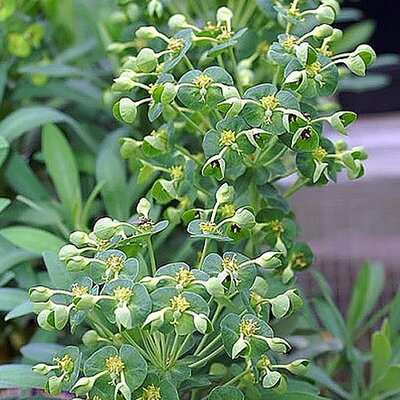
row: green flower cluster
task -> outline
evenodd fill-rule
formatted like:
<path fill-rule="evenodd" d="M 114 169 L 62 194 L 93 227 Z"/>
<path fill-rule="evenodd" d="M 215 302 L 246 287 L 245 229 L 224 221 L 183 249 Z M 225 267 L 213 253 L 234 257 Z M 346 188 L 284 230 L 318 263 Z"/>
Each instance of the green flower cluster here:
<path fill-rule="evenodd" d="M 39 364 L 33 367 L 35 371 L 46 376 L 46 390 L 51 394 L 59 394 L 63 389 L 95 400 L 121 397 L 125 399 L 150 399 L 148 392 L 159 393 L 160 399 L 179 399 L 178 392 L 185 393 L 198 385 L 190 378 L 200 371 L 207 371 L 209 375 L 203 386 L 207 387 L 214 380 L 209 371 L 209 364 L 225 355 L 236 361 L 241 370 L 240 376 L 245 376 L 249 385 L 257 384 L 260 390 L 285 391 L 287 379 L 284 370 L 296 375 L 305 374 L 307 361 L 301 360 L 283 365 L 277 363 L 276 353 L 286 353 L 291 347 L 286 340 L 275 335 L 270 323 L 290 315 L 303 304 L 298 290 L 290 289 L 278 294 L 268 291 L 269 274 L 277 274 L 282 265 L 280 252 L 268 251 L 251 260 L 239 252 L 207 253 L 209 241 L 221 239 L 213 222 L 202 221 L 188 226 L 193 238 L 204 238 L 206 244 L 199 264 L 192 268 L 186 262 L 175 262 L 159 267 L 155 263 L 155 256 L 152 245 L 152 236 L 166 229 L 169 224 L 165 221 L 155 222 L 150 218 L 152 207 L 144 198 L 138 205 L 138 215 L 130 222 L 121 222 L 107 217 L 98 220 L 90 234 L 78 231 L 70 235 L 70 243 L 59 250 L 59 259 L 74 282 L 67 288 L 34 287 L 29 291 L 39 326 L 46 331 L 61 330 L 69 323 L 71 330 L 86 328 L 82 340 L 86 348 L 83 356 L 77 347 L 67 347 L 55 358 L 53 364 Z M 247 208 L 241 208 L 225 220 L 224 224 L 233 224 L 251 233 L 256 225 L 254 215 Z M 211 220 L 217 214 L 219 207 L 227 204 L 233 193 L 231 186 L 224 185 L 218 190 Z M 148 262 L 143 258 L 144 247 L 148 254 Z"/>
<path fill-rule="evenodd" d="M 76 393 L 78 399 L 180 399 L 261 399 L 288 391 L 288 376 L 297 384 L 306 372 L 308 362 L 304 360 L 289 361 L 284 355 L 291 349 L 279 320 L 290 316 L 303 302 L 294 286 L 295 272 L 311 266 L 313 255 L 307 244 L 297 241 L 297 229 L 287 199 L 304 185 L 323 185 L 336 179 L 339 172 L 346 169 L 349 179 L 359 178 L 364 172 L 362 162 L 367 156 L 361 147 L 349 149 L 343 140 L 332 142 L 323 133 L 324 123 L 343 135 L 357 116 L 351 112 L 332 109 L 327 113 L 323 108 L 323 98 L 334 94 L 339 84 L 341 63 L 358 76 L 375 61 L 375 52 L 364 44 L 351 53 L 335 54 L 332 46 L 342 33 L 330 26 L 340 9 L 336 0 L 308 1 L 301 3 L 295 0 L 289 5 L 277 1 L 273 9 L 285 31 L 266 49 L 253 49 L 254 53 L 237 62 L 237 47 L 246 40 L 247 29 L 236 29 L 234 13 L 226 7 L 218 8 L 214 21 L 198 26 L 178 13 L 168 20 L 169 35 L 153 26 L 140 27 L 136 32 L 135 46 L 140 43 L 137 55 L 128 54 L 133 42 L 117 43 L 110 48 L 121 55 L 121 69 L 111 89 L 115 98 L 113 113 L 131 136 L 120 137 L 121 154 L 126 160 L 134 183 L 147 194 L 139 203 L 135 214 L 126 222 L 107 217 L 99 219 L 91 232 L 72 232 L 70 243 L 60 249 L 59 258 L 64 264 L 72 285 L 64 288 L 35 287 L 30 293 L 39 325 L 46 330 L 61 330 L 69 323 L 72 330 L 85 329 L 83 356 L 75 356 L 76 349 L 56 357 L 53 365 L 41 365 L 34 368 L 48 377 L 46 387 L 53 395 L 64 389 Z M 263 58 L 273 69 L 273 80 L 254 84 L 242 71 L 250 69 L 254 58 Z M 291 176 L 297 179 L 285 190 L 277 183 Z M 151 1 L 149 5 L 154 15 L 160 14 L 159 2 Z M 185 240 L 181 226 L 183 221 L 193 241 Z M 299 33 L 306 18 L 310 23 L 305 32 Z M 167 259 L 169 263 L 159 267 L 156 259 Z M 149 123 L 153 128 L 144 134 L 142 127 Z M 60 360 L 70 357 L 63 365 Z M 190 265 L 181 259 L 190 259 Z"/>

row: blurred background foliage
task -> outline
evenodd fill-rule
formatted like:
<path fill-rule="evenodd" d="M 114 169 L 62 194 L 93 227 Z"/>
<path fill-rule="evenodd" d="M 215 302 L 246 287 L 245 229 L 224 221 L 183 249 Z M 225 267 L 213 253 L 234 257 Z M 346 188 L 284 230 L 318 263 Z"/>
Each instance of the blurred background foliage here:
<path fill-rule="evenodd" d="M 1 102 L 0 115 L 0 312 L 4 315 L 19 304 L 24 307 L 27 287 L 48 283 L 48 275 L 42 264 L 41 256 L 44 251 L 56 251 L 72 230 L 86 229 L 95 218 L 105 214 L 123 220 L 130 218 L 132 205 L 151 187 L 152 181 L 137 185 L 137 173 L 120 158 L 118 136 L 141 136 L 152 131 L 146 115 L 139 116 L 140 124 L 128 128 L 117 124 L 110 113 L 115 96 L 109 89 L 123 59 L 147 44 L 134 38 L 134 32 L 141 25 L 164 23 L 166 32 L 168 17 L 177 12 L 191 15 L 194 21 L 205 24 L 219 5 L 227 5 L 236 11 L 234 25 L 238 27 L 249 26 L 249 31 L 237 49 L 240 60 L 257 51 L 249 73 L 243 77 L 255 81 L 270 80 L 268 65 L 264 56 L 270 44 L 282 28 L 269 0 L 186 0 L 115 1 L 107 0 L 0 0 L 0 98 Z M 29 317 L 16 318 L 19 309 L 0 321 L 0 363 L 14 357 L 20 347 L 29 342 L 56 341 L 56 337 L 34 328 Z M 353 7 L 342 11 L 338 23 L 344 30 L 343 38 L 337 45 L 342 52 L 370 39 L 376 27 L 372 20 L 363 21 L 363 14 Z M 378 65 L 393 65 L 398 59 L 392 56 L 381 58 L 373 74 L 361 82 L 355 77 L 344 81 L 341 91 L 377 90 L 390 84 L 390 78 Z M 334 110 L 339 99 L 335 98 L 320 106 Z M 323 310 L 326 315 L 332 314 L 328 307 L 318 303 L 317 310 Z M 336 321 L 327 321 L 324 330 L 334 329 Z M 348 356 L 347 350 L 340 347 L 335 351 Z M 315 321 L 308 319 L 308 328 L 317 326 Z M 59 127 L 47 127 L 51 123 Z"/>

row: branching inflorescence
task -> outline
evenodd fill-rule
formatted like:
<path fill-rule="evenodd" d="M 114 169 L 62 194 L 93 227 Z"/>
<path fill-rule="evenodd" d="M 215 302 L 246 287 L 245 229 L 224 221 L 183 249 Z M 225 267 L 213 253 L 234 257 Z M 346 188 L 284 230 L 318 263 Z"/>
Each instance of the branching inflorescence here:
<path fill-rule="evenodd" d="M 280 319 L 287 317 L 303 304 L 300 295 L 293 285 L 295 271 L 307 268 L 312 262 L 313 254 L 307 244 L 296 241 L 296 227 L 286 199 L 304 185 L 322 185 L 335 180 L 339 171 L 345 169 L 350 180 L 361 176 L 366 155 L 362 148 L 348 149 L 344 141 L 332 142 L 322 135 L 324 122 L 345 136 L 347 126 L 357 118 L 353 112 L 338 111 L 328 114 L 322 111 L 322 99 L 335 93 L 339 80 L 339 65 L 344 65 L 357 75 L 363 75 L 376 56 L 369 46 L 363 44 L 351 53 L 335 54 L 331 46 L 342 34 L 330 25 L 339 11 L 336 0 L 323 0 L 315 9 L 295 0 L 288 6 L 277 2 L 276 13 L 285 31 L 262 53 L 260 48 L 237 63 L 235 48 L 246 36 L 246 28 L 235 31 L 232 11 L 225 7 L 218 9 L 215 21 L 201 27 L 179 14 L 170 17 L 169 29 L 178 32 L 169 37 L 153 26 L 140 27 L 135 35 L 144 45 L 136 56 L 126 55 L 112 89 L 119 96 L 113 108 L 116 119 L 140 128 L 144 108 L 153 128 L 149 134 L 121 138 L 121 152 L 140 185 L 151 184 L 150 193 L 139 202 L 135 215 L 127 223 L 106 217 L 96 221 L 92 232 L 72 232 L 69 244 L 60 249 L 59 258 L 64 264 L 72 285 L 62 288 L 35 287 L 29 293 L 39 325 L 46 330 L 62 330 L 69 323 L 73 332 L 84 325 L 83 350 L 67 346 L 51 365 L 39 364 L 33 369 L 47 376 L 46 388 L 52 395 L 68 389 L 81 399 L 105 400 L 113 398 L 158 400 L 189 399 L 265 399 L 272 390 L 280 394 L 286 392 L 288 377 L 295 380 L 306 373 L 308 360 L 297 360 L 285 363 L 282 355 L 290 351 L 290 344 L 277 333 Z M 262 57 L 273 66 L 271 80 L 251 85 L 248 73 L 257 57 Z M 185 222 L 191 239 L 185 246 L 173 238 L 181 221 Z M 292 175 L 297 177 L 286 192 L 276 186 L 277 182 Z M 156 251 L 157 236 L 170 242 L 160 256 Z M 306 20 L 311 23 L 309 30 L 299 36 L 299 26 Z M 157 263 L 158 258 L 168 259 L 171 263 L 161 266 Z M 191 256 L 191 265 L 179 260 Z"/>

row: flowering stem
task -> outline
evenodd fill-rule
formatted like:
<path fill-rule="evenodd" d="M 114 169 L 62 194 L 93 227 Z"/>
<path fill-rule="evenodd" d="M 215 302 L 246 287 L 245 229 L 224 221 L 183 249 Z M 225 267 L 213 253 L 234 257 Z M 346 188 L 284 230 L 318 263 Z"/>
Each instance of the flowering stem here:
<path fill-rule="evenodd" d="M 210 360 L 217 356 L 222 352 L 224 351 L 224 347 L 222 346 L 221 346 L 206 357 L 194 363 L 189 365 L 189 368 L 194 368 L 199 367 L 206 363 Z"/>
<path fill-rule="evenodd" d="M 155 257 L 154 249 L 152 243 L 151 238 L 149 235 L 147 238 L 147 242 L 148 250 L 151 266 L 151 272 L 153 276 L 156 272 L 157 268 Z"/>
<path fill-rule="evenodd" d="M 290 187 L 289 188 L 284 195 L 284 199 L 285 197 L 286 199 L 290 197 L 295 193 L 302 187 L 306 185 L 309 181 L 309 179 L 307 178 L 301 178 L 301 177 Z"/>
<path fill-rule="evenodd" d="M 197 131 L 201 134 L 203 135 L 204 133 L 194 121 L 179 109 L 175 104 L 171 104 L 171 107 L 179 114 L 180 114 L 185 121 Z"/>
<path fill-rule="evenodd" d="M 230 380 L 223 385 L 226 386 L 231 385 L 235 383 L 248 373 L 248 369 L 245 369 L 243 372 L 238 375 L 234 377 Z"/>
<path fill-rule="evenodd" d="M 237 62 L 232 45 L 230 48 L 229 46 L 229 54 L 231 59 L 233 71 L 236 81 L 238 90 L 241 95 L 243 94 L 243 90 L 240 78 L 239 72 L 237 66 Z"/>
<path fill-rule="evenodd" d="M 224 307 L 223 305 L 218 304 L 211 322 L 213 326 L 216 322 L 218 318 Z M 202 339 L 199 344 L 194 354 L 199 354 L 206 343 L 207 340 L 210 334 L 206 334 Z"/>

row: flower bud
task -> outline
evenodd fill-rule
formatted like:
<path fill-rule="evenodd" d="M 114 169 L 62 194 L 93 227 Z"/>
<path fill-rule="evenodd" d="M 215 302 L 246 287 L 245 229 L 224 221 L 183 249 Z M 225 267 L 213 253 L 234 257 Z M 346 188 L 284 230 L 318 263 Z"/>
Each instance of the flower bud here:
<path fill-rule="evenodd" d="M 78 272 L 83 270 L 90 264 L 91 260 L 85 257 L 81 256 L 75 256 L 70 258 L 69 258 L 66 263 L 66 269 L 71 272 L 74 271 L 78 271 Z"/>
<path fill-rule="evenodd" d="M 58 257 L 60 261 L 65 261 L 73 257 L 78 256 L 80 255 L 80 251 L 76 246 L 68 244 L 69 245 L 65 245 L 59 250 Z"/>
<path fill-rule="evenodd" d="M 127 305 L 121 305 L 123 306 L 119 306 L 114 310 L 114 314 L 116 319 L 116 323 L 119 328 L 123 327 L 127 329 L 132 329 L 133 325 L 132 324 L 132 315 L 130 310 Z"/>
<path fill-rule="evenodd" d="M 321 40 L 331 36 L 332 35 L 334 30 L 330 25 L 324 24 L 314 28 L 312 32 L 313 35 L 316 39 Z"/>
<path fill-rule="evenodd" d="M 233 12 L 227 7 L 220 7 L 217 11 L 216 17 L 218 24 L 218 25 L 225 24 L 227 25 L 229 31 L 231 28 L 231 21 L 233 17 Z"/>
<path fill-rule="evenodd" d="M 340 5 L 338 1 L 336 0 L 323 0 L 321 1 L 323 5 L 330 6 L 334 11 L 336 15 L 338 15 L 340 11 Z"/>
<path fill-rule="evenodd" d="M 368 154 L 363 147 L 359 146 L 356 146 L 350 150 L 351 152 L 352 157 L 356 160 L 367 160 L 368 158 Z"/>
<path fill-rule="evenodd" d="M 375 62 L 376 58 L 376 54 L 374 50 L 373 50 L 371 46 L 364 44 L 360 45 L 359 45 L 353 53 L 359 55 L 362 59 L 367 67 L 368 66 L 369 66 Z"/>
<path fill-rule="evenodd" d="M 287 341 L 281 338 L 275 337 L 273 338 L 265 338 L 266 341 L 271 350 L 276 352 L 285 353 L 291 349 L 291 347 Z"/>
<path fill-rule="evenodd" d="M 127 138 L 120 138 L 120 140 L 119 140 L 121 144 L 120 151 L 121 157 L 125 158 L 126 159 L 133 157 L 136 153 L 137 149 L 141 146 L 141 143 L 134 139 L 126 137 Z"/>
<path fill-rule="evenodd" d="M 114 79 L 114 82 L 111 88 L 113 91 L 122 92 L 132 90 L 135 85 L 134 81 L 128 76 L 123 74 L 119 77 Z"/>
<path fill-rule="evenodd" d="M 37 364 L 32 367 L 32 371 L 41 375 L 46 375 L 51 372 L 54 368 L 54 367 L 41 363 L 39 364 Z"/>
<path fill-rule="evenodd" d="M 122 65 L 122 69 L 124 72 L 120 75 L 122 76 L 126 76 L 133 80 L 136 76 L 137 71 L 138 73 L 137 62 L 137 58 L 133 56 L 129 56 L 124 59 L 124 61 Z"/>
<path fill-rule="evenodd" d="M 148 3 L 147 9 L 149 16 L 152 17 L 156 16 L 159 18 L 163 17 L 162 16 L 163 10 L 163 5 L 160 0 L 150 0 L 149 5 Z"/>
<path fill-rule="evenodd" d="M 231 219 L 232 222 L 236 223 L 240 227 L 244 229 L 249 229 L 253 228 L 256 222 L 255 221 L 255 217 L 253 213 L 249 210 L 248 209 L 243 207 L 243 208 L 238 209 L 235 213 L 235 214 Z"/>
<path fill-rule="evenodd" d="M 161 95 L 161 103 L 165 105 L 165 104 L 169 104 L 175 99 L 177 92 L 177 90 L 174 84 L 170 82 L 166 82 L 163 86 L 164 86 L 164 88 Z"/>
<path fill-rule="evenodd" d="M 255 74 L 254 76 L 254 72 L 250 69 L 246 68 L 240 68 L 239 71 L 239 78 L 242 85 L 246 86 L 250 86 L 254 80 Z"/>
<path fill-rule="evenodd" d="M 199 332 L 204 335 L 205 334 L 209 332 L 212 328 L 211 323 L 208 319 L 206 315 L 202 314 L 195 314 L 193 315 L 194 319 L 194 324 L 198 332 Z"/>
<path fill-rule="evenodd" d="M 343 37 L 343 33 L 340 29 L 334 28 L 333 31 L 332 35 L 329 38 L 329 42 L 334 42 L 339 40 Z"/>
<path fill-rule="evenodd" d="M 268 369 L 263 379 L 263 383 L 262 384 L 264 388 L 270 389 L 274 388 L 279 385 L 280 380 L 281 382 L 282 377 L 281 373 L 277 371 L 271 371 Z"/>
<path fill-rule="evenodd" d="M 335 148 L 337 152 L 341 152 L 347 150 L 347 143 L 343 140 L 337 140 L 334 144 Z"/>
<path fill-rule="evenodd" d="M 222 204 L 229 203 L 233 202 L 235 193 L 234 188 L 226 183 L 225 183 L 217 190 L 216 195 L 216 199 L 219 204 Z"/>
<path fill-rule="evenodd" d="M 89 294 L 84 294 L 84 295 L 77 297 L 75 297 L 73 301 L 75 308 L 79 311 L 87 311 L 91 310 L 97 303 L 99 299 L 94 296 Z"/>
<path fill-rule="evenodd" d="M 171 30 L 179 30 L 185 28 L 187 25 L 186 18 L 184 15 L 180 14 L 176 14 L 172 16 L 171 16 L 168 22 L 168 25 Z"/>
<path fill-rule="evenodd" d="M 74 245 L 79 247 L 87 244 L 91 241 L 88 234 L 86 232 L 80 231 L 74 231 L 76 232 L 72 232 L 69 237 L 69 241 L 74 244 Z"/>
<path fill-rule="evenodd" d="M 155 52 L 150 48 L 144 48 L 142 49 L 141 49 L 137 56 L 137 66 L 139 70 L 146 73 L 150 73 L 154 71 L 156 68 L 158 64 L 158 58 Z"/>
<path fill-rule="evenodd" d="M 225 290 L 223 285 L 220 280 L 216 277 L 211 277 L 208 281 L 204 282 L 204 285 L 208 293 L 212 296 L 217 298 L 219 297 L 223 297 L 225 292 Z"/>
<path fill-rule="evenodd" d="M 153 39 L 158 37 L 159 35 L 159 33 L 155 27 L 151 26 L 142 26 L 144 27 L 140 27 L 136 32 L 136 37 L 140 38 L 141 39 Z"/>
<path fill-rule="evenodd" d="M 130 124 L 134 122 L 136 118 L 137 114 L 137 107 L 134 101 L 127 97 L 124 97 L 114 104 L 113 109 L 113 114 L 116 119 L 122 122 L 128 123 Z"/>
<path fill-rule="evenodd" d="M 149 292 L 153 291 L 157 286 L 161 279 L 159 278 L 161 277 L 155 277 L 147 276 L 143 278 L 142 278 L 140 282 L 143 286 L 144 285 Z"/>
<path fill-rule="evenodd" d="M 83 377 L 78 380 L 72 388 L 71 391 L 72 392 L 79 396 L 83 396 L 91 391 L 93 387 L 96 380 L 96 376 L 92 377 Z"/>
<path fill-rule="evenodd" d="M 92 330 L 88 330 L 90 331 L 85 332 L 83 336 L 82 337 L 82 341 L 85 346 L 93 346 L 97 344 L 101 338 L 96 331 Z"/>
<path fill-rule="evenodd" d="M 286 369 L 295 375 L 301 375 L 299 376 L 305 375 L 308 369 L 309 364 L 310 364 L 309 360 L 304 359 L 300 359 L 292 362 L 291 364 L 287 365 Z"/>
<path fill-rule="evenodd" d="M 94 224 L 93 232 L 97 238 L 104 240 L 108 240 L 112 238 L 116 233 L 119 227 L 119 223 L 116 221 L 108 217 L 104 217 L 96 221 L 95 226 Z"/>
<path fill-rule="evenodd" d="M 268 269 L 272 269 L 277 268 L 281 266 L 281 261 L 276 257 L 281 253 L 277 252 L 270 251 L 264 253 L 256 259 L 253 261 L 257 264 L 263 267 Z"/>
<path fill-rule="evenodd" d="M 47 302 L 52 295 L 53 295 L 54 291 L 46 287 L 40 286 L 36 287 L 34 287 L 29 290 L 29 294 L 30 300 L 31 301 L 35 303 L 40 302 Z"/>
<path fill-rule="evenodd" d="M 320 23 L 327 24 L 331 24 L 334 22 L 336 15 L 334 10 L 332 7 L 325 5 L 321 5 L 315 10 L 315 14 L 316 18 Z"/>
<path fill-rule="evenodd" d="M 52 376 L 46 381 L 45 386 L 45 391 L 50 394 L 53 395 L 57 395 L 61 394 L 62 390 L 62 376 L 58 377 L 56 376 Z"/>
<path fill-rule="evenodd" d="M 49 317 L 52 312 L 51 310 L 45 309 L 41 311 L 40 311 L 37 317 L 37 322 L 39 326 L 43 329 L 47 331 L 53 331 L 55 327 L 48 322 Z"/>
<path fill-rule="evenodd" d="M 54 323 L 54 327 L 58 330 L 59 330 L 63 329 L 66 325 L 68 321 L 69 315 L 69 309 L 67 306 L 56 304 L 52 312 L 54 313 L 54 318 L 53 316 Z"/>
<path fill-rule="evenodd" d="M 147 218 L 149 217 L 149 213 L 151 208 L 151 203 L 145 198 L 141 198 L 138 203 L 137 205 L 137 209 L 136 209 L 138 214 L 142 215 Z"/>

